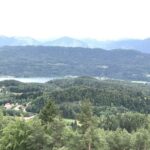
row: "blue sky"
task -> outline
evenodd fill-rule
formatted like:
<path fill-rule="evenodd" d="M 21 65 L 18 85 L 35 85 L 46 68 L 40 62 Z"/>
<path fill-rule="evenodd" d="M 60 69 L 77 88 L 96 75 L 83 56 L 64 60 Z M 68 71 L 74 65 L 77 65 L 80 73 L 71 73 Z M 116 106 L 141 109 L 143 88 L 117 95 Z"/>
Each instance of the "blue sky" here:
<path fill-rule="evenodd" d="M 150 37 L 150 21 L 149 17 L 150 11 L 149 7 L 150 5 L 150 0 L 0 0 L 0 35 L 13 36 L 29 36 L 35 38 L 52 38 L 64 36 L 70 36 L 76 38 L 93 38 L 103 40 L 130 38 L 145 38 Z"/>

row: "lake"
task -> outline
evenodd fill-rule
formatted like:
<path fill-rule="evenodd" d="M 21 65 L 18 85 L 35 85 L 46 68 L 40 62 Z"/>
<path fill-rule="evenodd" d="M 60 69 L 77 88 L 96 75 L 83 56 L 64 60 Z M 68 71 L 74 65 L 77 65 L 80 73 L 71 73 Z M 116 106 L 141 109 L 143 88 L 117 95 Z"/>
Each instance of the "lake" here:
<path fill-rule="evenodd" d="M 51 80 L 58 79 L 70 78 L 74 78 L 78 76 L 71 76 L 57 77 L 11 77 L 7 76 L 9 77 L 0 77 L 0 81 L 9 80 L 14 80 L 19 81 L 25 83 L 43 83 L 47 82 Z"/>

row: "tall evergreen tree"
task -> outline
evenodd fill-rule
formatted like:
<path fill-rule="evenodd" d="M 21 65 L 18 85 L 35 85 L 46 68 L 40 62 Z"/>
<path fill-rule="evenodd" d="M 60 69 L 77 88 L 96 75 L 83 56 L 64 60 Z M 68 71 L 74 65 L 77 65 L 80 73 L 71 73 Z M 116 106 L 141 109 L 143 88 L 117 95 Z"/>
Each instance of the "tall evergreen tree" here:
<path fill-rule="evenodd" d="M 48 123 L 53 122 L 54 118 L 58 115 L 58 110 L 55 105 L 54 102 L 50 101 L 47 102 L 47 103 L 40 112 L 39 117 L 42 121 L 42 123 Z"/>
<path fill-rule="evenodd" d="M 92 106 L 90 101 L 89 100 L 85 100 L 81 102 L 81 111 L 79 115 L 78 116 L 79 124 L 80 122 L 79 133 L 81 134 L 80 145 L 80 149 L 83 150 L 90 150 L 94 149 L 95 150 L 99 150 L 100 145 L 98 144 L 100 144 L 100 140 L 98 134 L 97 135 L 98 118 L 93 115 Z"/>

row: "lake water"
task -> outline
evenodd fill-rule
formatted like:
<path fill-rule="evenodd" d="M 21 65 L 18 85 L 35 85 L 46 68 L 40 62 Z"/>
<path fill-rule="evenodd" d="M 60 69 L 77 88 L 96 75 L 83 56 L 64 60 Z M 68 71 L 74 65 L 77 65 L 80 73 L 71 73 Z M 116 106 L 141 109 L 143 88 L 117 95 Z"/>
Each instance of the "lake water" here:
<path fill-rule="evenodd" d="M 67 76 L 63 77 L 27 77 L 29 78 L 25 77 L 0 77 L 0 81 L 9 80 L 14 80 L 26 83 L 43 83 L 47 82 L 51 80 L 57 79 L 70 78 L 74 78 L 77 76 Z"/>
<path fill-rule="evenodd" d="M 43 78 L 45 77 L 38 78 L 40 77 L 36 78 L 38 77 L 32 78 L 22 78 L 8 77 L 0 77 L 0 81 L 9 80 L 14 80 L 26 83 L 44 83 L 50 80 L 53 80 L 55 78 Z"/>

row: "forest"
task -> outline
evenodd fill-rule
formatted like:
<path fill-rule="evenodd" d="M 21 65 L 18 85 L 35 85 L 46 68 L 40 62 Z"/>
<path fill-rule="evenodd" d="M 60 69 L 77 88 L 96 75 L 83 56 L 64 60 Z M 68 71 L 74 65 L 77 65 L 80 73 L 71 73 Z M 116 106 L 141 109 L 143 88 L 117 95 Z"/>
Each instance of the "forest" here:
<path fill-rule="evenodd" d="M 143 84 L 133 83 L 129 81 L 103 80 L 99 80 L 95 78 L 85 76 L 83 77 L 53 80 L 46 83 L 23 83 L 11 80 L 0 82 L 0 149 L 3 150 L 150 150 L 150 145 L 150 88 L 150 84 Z M 11 106 L 9 108 L 5 106 Z"/>
<path fill-rule="evenodd" d="M 90 48 L 72 47 L 38 46 L 5 46 L 0 48 L 0 76 L 4 76 L 27 77 L 62 77 L 67 75 L 78 76 L 96 76 L 109 78 L 113 79 L 134 80 L 146 81 L 150 81 L 150 76 L 149 78 L 150 70 L 150 54 L 143 53 L 135 50 L 123 49 L 106 50 L 98 48 Z"/>

